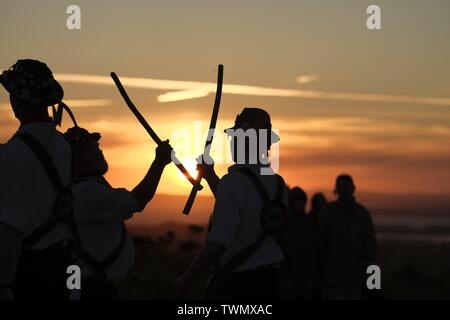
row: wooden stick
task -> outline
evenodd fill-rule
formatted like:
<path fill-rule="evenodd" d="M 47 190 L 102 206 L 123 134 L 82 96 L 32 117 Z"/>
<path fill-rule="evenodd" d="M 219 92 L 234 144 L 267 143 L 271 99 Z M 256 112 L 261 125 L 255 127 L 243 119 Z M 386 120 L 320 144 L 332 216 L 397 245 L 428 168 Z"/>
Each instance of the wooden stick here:
<path fill-rule="evenodd" d="M 161 145 L 162 141 L 156 133 L 151 127 L 133 103 L 126 92 L 117 75 L 113 72 L 111 72 L 111 76 L 115 83 L 119 91 L 126 103 L 129 108 L 144 128 L 157 145 Z M 194 189 L 200 190 L 204 187 L 193 177 L 191 175 L 187 170 L 176 157 L 175 154 L 172 154 L 172 161 L 176 166 L 191 183 Z"/>
<path fill-rule="evenodd" d="M 221 99 L 223 82 L 223 65 L 218 65 L 218 75 L 216 93 L 209 129 L 207 137 L 203 154 L 200 161 L 203 161 L 209 157 L 211 147 L 217 122 Z M 184 215 L 189 215 L 191 209 L 195 200 L 198 190 L 197 188 L 193 187 L 183 210 Z M 196 181 L 199 185 L 203 177 L 201 172 L 199 172 Z"/>

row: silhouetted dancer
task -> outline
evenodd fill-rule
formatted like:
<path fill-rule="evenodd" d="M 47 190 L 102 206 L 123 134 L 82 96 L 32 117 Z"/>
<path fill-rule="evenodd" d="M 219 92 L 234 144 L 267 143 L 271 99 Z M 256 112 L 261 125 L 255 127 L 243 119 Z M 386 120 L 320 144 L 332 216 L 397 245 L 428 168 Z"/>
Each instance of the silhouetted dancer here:
<path fill-rule="evenodd" d="M 50 69 L 42 62 L 27 59 L 18 61 L 9 69 L 0 74 L 0 82 L 9 93 L 11 106 L 15 116 L 20 122 L 20 127 L 11 139 L 1 147 L 0 156 L 0 284 L 0 295 L 4 298 L 11 297 L 13 292 L 16 299 L 68 299 L 69 293 L 66 284 L 66 268 L 74 262 L 70 244 L 71 234 L 66 225 L 61 223 L 63 215 L 70 215 L 71 199 L 65 188 L 71 183 L 71 150 L 69 145 L 61 134 L 54 127 L 61 121 L 63 108 L 68 110 L 73 120 L 73 116 L 67 106 L 62 101 L 64 93 L 62 88 L 54 78 Z M 48 106 L 53 106 L 53 120 L 48 113 Z M 59 105 L 57 110 L 53 105 Z"/>
<path fill-rule="evenodd" d="M 352 300 L 361 299 L 361 289 L 367 277 L 366 268 L 376 259 L 377 247 L 374 226 L 369 211 L 355 200 L 354 194 L 356 189 L 351 176 L 347 175 L 339 175 L 336 180 L 336 188 L 337 200 L 328 204 L 320 214 L 319 219 L 320 240 L 321 240 L 323 295 L 324 299 Z"/>
<path fill-rule="evenodd" d="M 123 221 L 130 219 L 134 213 L 142 211 L 153 197 L 155 193 L 165 166 L 171 162 L 172 149 L 167 140 L 156 148 L 156 156 L 143 180 L 131 191 L 121 188 L 112 188 L 104 177 L 108 170 L 108 164 L 99 145 L 99 141 L 102 136 L 98 133 L 91 133 L 81 127 L 73 127 L 64 134 L 72 145 L 74 162 L 74 183 L 72 189 L 74 197 L 74 209 L 75 231 L 81 246 L 80 259 L 77 263 L 81 265 L 82 273 L 81 300 L 96 300 L 117 299 L 118 295 L 115 284 L 126 277 L 134 262 L 134 247 Z"/>
<path fill-rule="evenodd" d="M 279 141 L 279 136 L 271 130 L 270 115 L 262 109 L 246 107 L 236 119 L 234 127 L 225 131 L 229 135 L 233 159 L 236 164 L 230 167 L 227 174 L 217 183 L 217 178 L 211 165 L 208 172 L 204 172 L 204 176 L 212 188 L 216 198 L 210 231 L 206 243 L 190 267 L 176 282 L 176 296 L 180 298 L 186 296 L 197 278 L 211 267 L 216 266 L 215 271 L 208 284 L 206 295 L 208 299 L 230 298 L 237 299 L 267 299 L 279 297 L 279 270 L 283 255 L 274 237 L 274 229 L 266 223 L 267 210 L 275 210 L 273 217 L 285 217 L 288 191 L 283 179 L 272 170 L 267 162 L 268 150 L 272 144 Z M 267 204 L 274 199 L 278 199 L 277 208 L 268 209 Z"/>

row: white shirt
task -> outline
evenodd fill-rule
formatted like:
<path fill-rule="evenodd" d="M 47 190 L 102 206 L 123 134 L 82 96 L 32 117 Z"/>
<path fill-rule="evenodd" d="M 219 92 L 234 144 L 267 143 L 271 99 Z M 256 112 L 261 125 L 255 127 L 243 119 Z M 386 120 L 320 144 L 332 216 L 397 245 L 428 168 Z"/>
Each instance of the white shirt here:
<path fill-rule="evenodd" d="M 5 144 L 0 146 L 0 222 L 7 224 L 23 232 L 25 237 L 46 221 L 53 211 L 56 194 L 45 171 L 32 151 L 20 139 L 13 137 Z M 19 129 L 18 133 L 25 132 L 30 134 L 38 140 L 46 149 L 55 164 L 64 185 L 68 185 L 71 181 L 71 148 L 62 135 L 55 128 L 52 122 L 29 123 Z M 70 233 L 67 227 L 58 225 L 38 243 L 31 248 L 36 249 L 43 249 L 56 242 L 70 238 Z"/>
<path fill-rule="evenodd" d="M 140 211 L 139 205 L 131 192 L 121 188 L 115 189 L 98 182 L 90 181 L 84 181 L 74 185 L 72 189 L 74 197 L 74 216 L 83 249 L 99 262 L 103 260 L 111 254 L 119 244 L 122 236 L 122 225 L 124 221 L 132 217 L 134 213 Z M 126 241 L 123 250 L 117 259 L 106 271 L 107 279 L 114 282 L 122 280 L 126 277 L 134 262 L 134 247 L 130 235 L 126 232 Z M 93 270 L 88 264 L 81 262 L 82 276 L 85 277 L 93 275 Z"/>
<path fill-rule="evenodd" d="M 278 183 L 278 177 L 275 175 L 260 175 L 261 166 L 257 165 L 233 165 L 228 170 L 228 174 L 222 177 L 218 185 L 216 192 L 216 200 L 212 220 L 212 228 L 208 236 L 208 240 L 225 246 L 226 250 L 221 259 L 221 265 L 223 265 L 244 248 L 253 243 L 263 234 L 260 218 L 263 206 L 263 202 L 256 188 L 249 178 L 237 170 L 245 166 L 257 173 L 261 181 L 269 194 L 274 199 Z M 255 252 L 240 266 L 233 271 L 239 271 L 250 270 L 262 266 L 280 263 L 283 259 L 283 255 L 274 238 L 268 236 Z M 283 201 L 287 206 L 288 194 L 288 190 L 285 185 L 283 195 Z"/>

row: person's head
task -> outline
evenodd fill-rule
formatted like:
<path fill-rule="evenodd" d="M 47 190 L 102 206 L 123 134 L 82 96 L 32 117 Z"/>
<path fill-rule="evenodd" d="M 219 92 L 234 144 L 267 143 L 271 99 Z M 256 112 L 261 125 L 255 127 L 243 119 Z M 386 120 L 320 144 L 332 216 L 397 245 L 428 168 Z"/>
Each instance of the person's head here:
<path fill-rule="evenodd" d="M 233 161 L 239 164 L 246 163 L 258 163 L 267 164 L 268 151 L 269 151 L 272 144 L 279 142 L 280 138 L 272 129 L 272 126 L 270 116 L 265 110 L 258 108 L 251 108 L 247 107 L 236 117 L 234 126 L 225 130 L 225 131 L 230 139 L 230 148 L 232 153 Z"/>
<path fill-rule="evenodd" d="M 353 179 L 350 175 L 346 174 L 342 174 L 337 177 L 335 187 L 335 192 L 340 200 L 349 200 L 353 198 L 356 188 L 354 184 Z"/>
<path fill-rule="evenodd" d="M 307 196 L 306 192 L 302 189 L 298 187 L 293 187 L 289 192 L 289 209 L 291 213 L 303 215 L 306 212 Z"/>
<path fill-rule="evenodd" d="M 63 90 L 59 83 L 55 80 L 51 71 L 46 64 L 36 60 L 26 59 L 24 60 L 19 60 L 10 68 L 4 71 L 0 76 L 0 82 L 10 94 L 10 101 L 15 117 L 23 124 L 35 121 L 50 121 L 47 108 L 61 102 L 64 94 Z"/>
<path fill-rule="evenodd" d="M 74 165 L 74 177 L 78 178 L 99 176 L 103 176 L 108 170 L 108 164 L 99 145 L 99 141 L 102 136 L 98 133 L 89 133 L 86 129 L 75 126 L 67 130 L 65 134 L 66 139 L 68 140 L 72 148 Z"/>
<path fill-rule="evenodd" d="M 319 192 L 320 193 L 315 193 L 312 198 L 311 203 L 312 211 L 316 213 L 320 212 L 325 206 L 327 204 L 327 200 L 324 194 Z"/>

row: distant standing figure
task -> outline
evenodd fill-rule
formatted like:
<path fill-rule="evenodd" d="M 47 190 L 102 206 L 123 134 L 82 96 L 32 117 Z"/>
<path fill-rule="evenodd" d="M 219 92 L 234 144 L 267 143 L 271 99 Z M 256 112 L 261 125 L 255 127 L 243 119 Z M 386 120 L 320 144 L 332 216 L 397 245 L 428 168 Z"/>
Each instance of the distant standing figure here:
<path fill-rule="evenodd" d="M 315 290 L 316 274 L 318 268 L 317 263 L 318 246 L 317 241 L 317 229 L 311 216 L 306 214 L 307 195 L 300 187 L 296 187 L 289 191 L 289 211 L 288 220 L 284 232 L 282 244 L 285 259 L 282 271 L 281 294 L 283 299 L 313 299 Z"/>
<path fill-rule="evenodd" d="M 374 226 L 369 211 L 355 200 L 354 194 L 356 189 L 352 177 L 348 175 L 339 175 L 336 180 L 336 188 L 337 200 L 328 204 L 320 214 L 319 221 L 322 261 L 323 298 L 330 300 L 354 300 L 361 299 L 361 289 L 366 277 L 366 268 L 375 260 L 377 252 L 377 244 Z"/>
<path fill-rule="evenodd" d="M 322 265 L 320 249 L 319 228 L 319 214 L 323 211 L 327 204 L 327 200 L 324 194 L 320 192 L 314 194 L 311 200 L 311 209 L 308 215 L 312 225 L 315 238 L 315 248 L 316 252 L 315 257 L 314 287 L 314 299 L 318 299 L 318 300 L 322 298 L 321 278 L 321 271 Z"/>
<path fill-rule="evenodd" d="M 327 200 L 324 194 L 320 192 L 314 194 L 311 200 L 311 209 L 309 213 L 310 215 L 315 217 L 319 215 L 320 212 L 324 209 L 327 204 Z"/>

